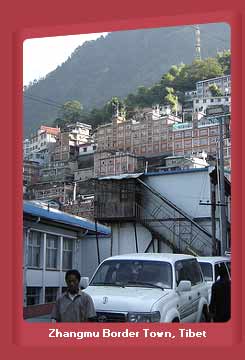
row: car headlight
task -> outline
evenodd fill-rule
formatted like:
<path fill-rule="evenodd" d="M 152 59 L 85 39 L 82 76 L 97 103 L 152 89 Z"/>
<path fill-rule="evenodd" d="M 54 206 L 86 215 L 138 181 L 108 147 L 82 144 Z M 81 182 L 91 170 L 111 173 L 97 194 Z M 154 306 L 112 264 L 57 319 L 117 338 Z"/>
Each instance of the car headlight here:
<path fill-rule="evenodd" d="M 160 322 L 160 313 L 159 311 L 155 311 L 155 312 L 148 313 L 144 313 L 132 312 L 128 313 L 128 321 L 131 322 Z"/>

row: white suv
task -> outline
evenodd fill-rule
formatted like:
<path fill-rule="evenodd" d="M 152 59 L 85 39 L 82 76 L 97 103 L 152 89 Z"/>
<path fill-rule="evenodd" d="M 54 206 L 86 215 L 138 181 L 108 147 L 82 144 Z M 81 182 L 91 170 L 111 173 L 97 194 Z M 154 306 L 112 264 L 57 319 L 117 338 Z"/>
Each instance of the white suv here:
<path fill-rule="evenodd" d="M 222 266 L 225 270 L 227 274 L 227 276 L 231 281 L 231 262 L 229 257 L 219 256 L 215 256 L 211 257 L 197 257 L 197 261 L 198 261 L 201 267 L 203 275 L 208 287 L 209 298 L 209 302 L 210 304 L 211 296 L 211 291 L 213 283 L 216 281 L 219 275 L 219 268 Z"/>
<path fill-rule="evenodd" d="M 84 291 L 91 295 L 94 301 L 97 314 L 97 321 L 102 322 L 196 322 L 208 320 L 208 290 L 206 285 L 199 265 L 195 257 L 190 255 L 162 253 L 152 254 L 148 253 L 140 254 L 136 254 L 120 255 L 111 257 L 103 261 L 99 266 L 92 278 L 88 287 Z"/>

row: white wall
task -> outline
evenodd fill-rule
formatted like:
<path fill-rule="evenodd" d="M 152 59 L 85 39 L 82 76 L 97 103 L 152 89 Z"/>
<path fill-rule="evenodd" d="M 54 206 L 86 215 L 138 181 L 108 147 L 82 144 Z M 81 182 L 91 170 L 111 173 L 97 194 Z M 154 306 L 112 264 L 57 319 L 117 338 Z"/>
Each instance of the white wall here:
<path fill-rule="evenodd" d="M 208 169 L 202 170 L 195 170 L 188 172 L 164 174 L 148 176 L 143 179 L 148 185 L 156 190 L 169 200 L 174 203 L 174 204 L 192 217 L 211 217 L 211 206 L 198 205 L 200 200 L 204 202 L 210 201 L 210 181 Z"/>
<path fill-rule="evenodd" d="M 81 272 L 81 276 L 86 276 L 91 278 L 98 265 L 98 255 L 96 237 L 94 236 L 87 236 L 82 239 L 80 243 L 79 258 L 80 258 L 79 271 Z M 110 251 L 111 241 L 111 237 L 98 237 L 99 248 L 100 262 L 111 255 Z"/>

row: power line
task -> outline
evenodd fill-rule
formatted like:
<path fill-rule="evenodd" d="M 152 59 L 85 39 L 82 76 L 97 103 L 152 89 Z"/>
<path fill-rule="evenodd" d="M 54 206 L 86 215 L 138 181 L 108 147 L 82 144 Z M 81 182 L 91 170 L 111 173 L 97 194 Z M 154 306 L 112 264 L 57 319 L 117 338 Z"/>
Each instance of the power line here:
<path fill-rule="evenodd" d="M 45 104 L 51 106 L 56 107 L 54 108 L 60 109 L 64 106 L 60 104 L 58 106 L 57 104 L 59 103 L 56 103 L 51 100 L 45 100 L 41 98 L 39 98 L 32 96 L 24 94 L 24 97 L 30 100 Z"/>

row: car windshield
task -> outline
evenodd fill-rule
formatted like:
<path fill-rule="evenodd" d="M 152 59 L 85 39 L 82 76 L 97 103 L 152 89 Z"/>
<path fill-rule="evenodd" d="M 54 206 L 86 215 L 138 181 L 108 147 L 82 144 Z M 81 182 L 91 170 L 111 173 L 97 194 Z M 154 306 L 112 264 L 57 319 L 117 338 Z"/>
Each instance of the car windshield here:
<path fill-rule="evenodd" d="M 172 288 L 172 268 L 170 263 L 161 261 L 125 260 L 108 260 L 103 263 L 98 269 L 96 273 L 91 281 L 90 285 L 95 286 L 117 286 L 128 287 L 132 286 L 145 287 L 153 287 L 165 289 L 169 289 Z"/>
<path fill-rule="evenodd" d="M 205 281 L 213 281 L 213 276 L 212 265 L 210 263 L 200 262 L 200 264 L 203 274 Z"/>

